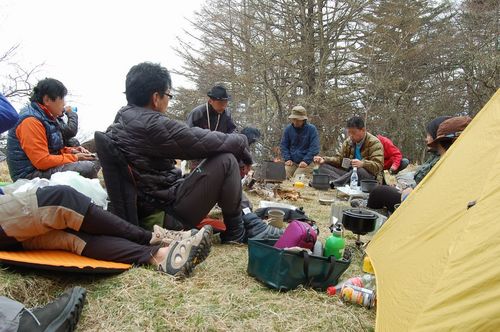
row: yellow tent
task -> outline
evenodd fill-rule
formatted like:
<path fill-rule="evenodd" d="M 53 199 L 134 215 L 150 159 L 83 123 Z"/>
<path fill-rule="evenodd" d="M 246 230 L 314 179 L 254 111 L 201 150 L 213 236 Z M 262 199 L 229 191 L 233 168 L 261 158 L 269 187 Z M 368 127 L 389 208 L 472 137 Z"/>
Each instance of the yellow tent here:
<path fill-rule="evenodd" d="M 500 89 L 476 116 L 459 138 L 427 176 L 379 231 L 369 245 L 367 251 L 375 270 L 377 281 L 377 311 L 376 330 L 382 331 L 500 331 Z"/>

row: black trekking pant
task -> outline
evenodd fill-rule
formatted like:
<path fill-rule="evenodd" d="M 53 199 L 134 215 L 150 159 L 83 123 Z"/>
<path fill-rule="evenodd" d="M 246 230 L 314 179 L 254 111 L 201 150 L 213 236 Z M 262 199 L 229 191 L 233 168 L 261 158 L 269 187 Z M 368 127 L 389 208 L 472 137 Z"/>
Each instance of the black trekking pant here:
<path fill-rule="evenodd" d="M 131 224 L 93 204 L 89 198 L 68 186 L 51 186 L 40 188 L 36 192 L 30 192 L 13 195 L 0 196 L 0 250 L 17 250 L 23 248 L 27 250 L 45 249 L 70 251 L 76 254 L 92 258 L 117 262 L 139 264 L 147 264 L 160 247 L 149 245 L 153 233 Z"/>
<path fill-rule="evenodd" d="M 241 215 L 241 207 L 242 191 L 241 180 L 238 162 L 233 154 L 225 153 L 203 160 L 178 187 L 175 200 L 171 207 L 173 214 L 189 227 L 194 227 L 200 223 L 213 207 L 217 203 L 222 210 L 224 219 L 227 220 Z"/>

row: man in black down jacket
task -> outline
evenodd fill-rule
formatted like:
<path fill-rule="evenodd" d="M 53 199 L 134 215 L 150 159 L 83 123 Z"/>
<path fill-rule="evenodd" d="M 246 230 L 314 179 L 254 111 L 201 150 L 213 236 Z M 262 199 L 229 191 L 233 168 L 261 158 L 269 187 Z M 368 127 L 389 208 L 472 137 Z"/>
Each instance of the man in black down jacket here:
<path fill-rule="evenodd" d="M 163 209 L 186 228 L 191 228 L 198 225 L 216 203 L 221 207 L 226 230 L 221 236 L 222 242 L 245 242 L 249 237 L 270 235 L 279 236 L 281 231 L 268 225 L 251 213 L 242 218 L 240 205 L 242 189 L 237 158 L 241 160 L 247 165 L 252 164 L 246 137 L 239 134 L 226 134 L 196 127 L 191 128 L 182 123 L 168 118 L 166 113 L 171 97 L 171 78 L 167 69 L 159 65 L 146 62 L 133 66 L 126 77 L 126 94 L 128 105 L 119 110 L 112 125 L 108 128 L 107 133 L 124 155 L 131 169 L 137 185 L 138 193 L 138 208 L 145 215 L 157 209 Z M 206 159 L 188 176 L 182 179 L 180 170 L 175 167 L 175 159 Z"/>

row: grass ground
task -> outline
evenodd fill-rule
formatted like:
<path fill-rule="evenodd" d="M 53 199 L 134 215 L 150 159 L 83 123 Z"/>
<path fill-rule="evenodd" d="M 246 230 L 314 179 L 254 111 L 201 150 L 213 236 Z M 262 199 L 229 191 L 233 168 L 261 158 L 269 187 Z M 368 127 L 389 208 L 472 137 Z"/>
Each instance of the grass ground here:
<path fill-rule="evenodd" d="M 214 245 L 211 254 L 204 263 L 197 267 L 193 277 L 183 281 L 177 281 L 148 267 L 136 267 L 122 274 L 107 276 L 70 274 L 0 267 L 0 294 L 14 298 L 30 307 L 45 304 L 68 287 L 80 285 L 88 289 L 87 300 L 77 331 L 275 331 L 373 331 L 376 311 L 341 302 L 337 297 L 330 297 L 325 293 L 302 288 L 287 292 L 279 292 L 268 289 L 246 273 L 247 261 L 247 245 Z M 306 187 L 300 191 L 304 198 L 289 203 L 303 207 L 307 214 L 318 222 L 321 233 L 320 237 L 323 241 L 328 234 L 330 207 L 318 204 L 318 192 Z M 352 263 L 342 278 L 360 274 L 360 252 L 356 250 Z M 9 180 L 5 164 L 0 162 L 0 181 Z M 347 234 L 347 244 L 354 247 L 354 236 Z M 260 198 L 250 193 L 250 199 L 257 205 Z"/>

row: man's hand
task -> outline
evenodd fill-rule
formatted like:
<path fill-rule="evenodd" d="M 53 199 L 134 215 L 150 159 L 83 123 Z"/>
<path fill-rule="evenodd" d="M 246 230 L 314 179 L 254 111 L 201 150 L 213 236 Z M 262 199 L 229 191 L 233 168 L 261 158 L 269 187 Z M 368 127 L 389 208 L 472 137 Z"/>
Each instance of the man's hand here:
<path fill-rule="evenodd" d="M 80 161 L 88 160 L 92 161 L 96 159 L 96 156 L 94 154 L 88 153 L 78 153 L 74 154 L 77 156 L 79 162 Z"/>
<path fill-rule="evenodd" d="M 80 153 L 89 154 L 93 154 L 90 151 L 81 146 L 77 146 L 79 147 L 75 147 L 71 149 L 71 153 L 76 154 Z"/>
<path fill-rule="evenodd" d="M 395 175 L 397 173 L 397 169 L 396 169 L 392 167 L 389 169 L 389 173 L 392 175 Z"/>
<path fill-rule="evenodd" d="M 244 165 L 240 167 L 240 174 L 241 178 L 242 178 L 247 175 L 250 171 L 251 169 L 251 165 L 248 165 L 244 164 Z"/>
<path fill-rule="evenodd" d="M 285 162 L 285 166 L 292 166 L 293 165 L 293 161 L 292 160 L 288 160 Z"/>
<path fill-rule="evenodd" d="M 306 168 L 308 165 L 306 162 L 302 161 L 301 161 L 298 166 L 300 168 Z"/>
<path fill-rule="evenodd" d="M 351 164 L 353 167 L 362 168 L 363 168 L 364 164 L 364 162 L 362 160 L 354 159 L 352 161 L 351 159 Z"/>
<path fill-rule="evenodd" d="M 320 164 L 323 164 L 325 162 L 324 158 L 320 156 L 314 156 L 313 160 L 314 162 L 314 163 L 322 165 Z"/>

